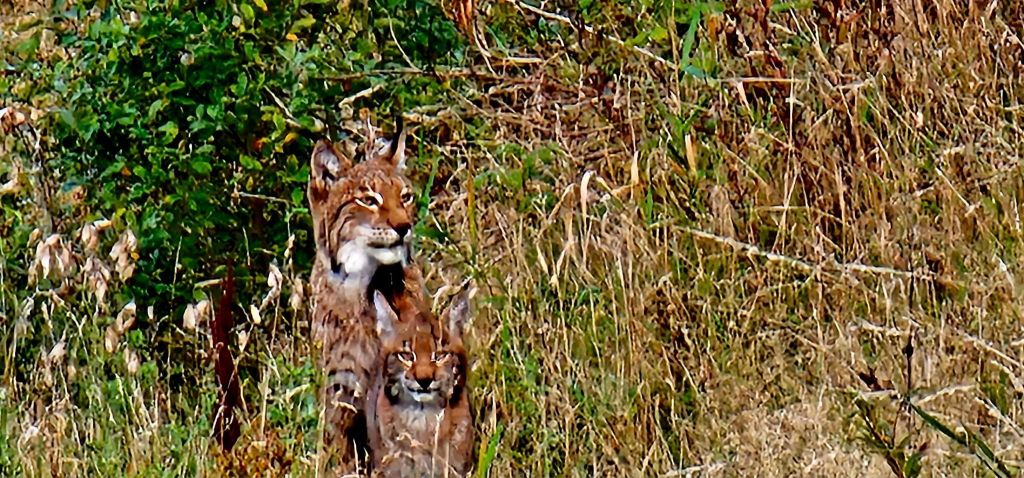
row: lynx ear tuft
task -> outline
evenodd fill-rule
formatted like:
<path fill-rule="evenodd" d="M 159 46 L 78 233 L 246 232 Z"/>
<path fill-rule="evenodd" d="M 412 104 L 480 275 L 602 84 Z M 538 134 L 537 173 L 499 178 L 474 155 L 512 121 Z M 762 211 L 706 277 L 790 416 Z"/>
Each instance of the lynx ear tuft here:
<path fill-rule="evenodd" d="M 403 172 L 406 168 L 406 144 L 407 132 L 408 130 L 403 128 L 396 139 L 392 139 L 389 152 L 390 161 L 397 172 Z"/>
<path fill-rule="evenodd" d="M 311 180 L 321 180 L 329 184 L 333 183 L 343 176 L 351 166 L 351 162 L 329 140 L 321 140 L 316 143 L 311 158 Z"/>

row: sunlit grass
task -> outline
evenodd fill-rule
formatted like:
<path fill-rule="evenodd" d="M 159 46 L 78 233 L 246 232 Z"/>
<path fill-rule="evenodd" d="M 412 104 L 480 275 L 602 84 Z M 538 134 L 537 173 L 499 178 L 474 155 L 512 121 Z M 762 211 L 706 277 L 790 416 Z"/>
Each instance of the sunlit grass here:
<path fill-rule="evenodd" d="M 605 42 L 501 1 L 478 19 L 492 53 L 521 60 L 470 57 L 475 72 L 451 73 L 451 102 L 415 111 L 425 121 L 415 140 L 421 153 L 410 174 L 427 191 L 417 247 L 431 292 L 472 279 L 480 287 L 470 334 L 471 390 L 479 433 L 478 474 L 493 476 L 982 476 L 1016 473 L 1024 459 L 1021 288 L 1022 115 L 1019 7 L 897 2 L 880 10 L 836 10 L 841 3 L 777 2 L 771 7 L 667 6 L 647 1 L 588 14 L 606 34 L 629 40 L 635 28 L 666 27 L 640 45 Z M 255 324 L 242 303 L 235 345 L 245 396 L 243 438 L 230 456 L 215 449 L 211 426 L 216 399 L 206 320 L 189 329 L 167 306 L 121 295 L 116 269 L 102 307 L 81 274 L 88 252 L 76 234 L 83 224 L 64 224 L 57 232 L 77 256 L 76 267 L 27 283 L 43 237 L 28 237 L 42 222 L 31 170 L 20 194 L 1 197 L 0 336 L 4 337 L 0 392 L 0 474 L 7 476 L 76 476 L 313 475 L 320 430 L 303 295 L 290 307 L 310 265 L 254 252 L 249 296 L 266 298 L 272 262 L 286 278 Z M 121 309 L 133 298 L 147 325 L 185 351 L 186 363 L 157 363 L 141 334 L 119 333 L 113 351 L 104 342 Z M 124 230 L 103 234 L 96 257 L 105 257 Z M 632 46 L 689 69 L 675 73 Z M 196 302 L 219 294 L 215 285 L 198 284 Z M 26 153 L 13 135 L 0 152 Z M 608 11 L 636 16 L 618 26 Z"/>

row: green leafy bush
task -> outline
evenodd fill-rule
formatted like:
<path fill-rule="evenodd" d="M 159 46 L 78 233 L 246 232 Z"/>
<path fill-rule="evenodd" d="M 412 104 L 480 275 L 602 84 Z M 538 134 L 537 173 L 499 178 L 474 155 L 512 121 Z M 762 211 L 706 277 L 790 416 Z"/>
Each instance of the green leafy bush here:
<path fill-rule="evenodd" d="M 385 70 L 414 66 L 426 69 L 461 61 L 461 41 L 438 7 L 420 0 L 359 3 L 318 1 L 266 2 L 119 1 L 107 2 L 56 2 L 50 9 L 16 20 L 0 55 L 6 74 L 0 76 L 0 104 L 32 117 L 6 126 L 0 175 L 13 177 L 20 187 L 1 201 L 0 327 L 22 353 L 4 359 L 5 384 L 36 383 L 40 365 L 58 344 L 79 373 L 89 374 L 92 380 L 67 385 L 78 407 L 100 402 L 115 407 L 117 421 L 130 424 L 131 401 L 123 396 L 117 377 L 127 368 L 143 390 L 165 380 L 177 398 L 169 402 L 206 436 L 213 407 L 213 387 L 180 387 L 197 381 L 211 386 L 205 341 L 182 333 L 182 317 L 189 305 L 218 295 L 205 285 L 224 276 L 227 264 L 234 264 L 239 318 L 264 296 L 269 271 L 285 268 L 289 287 L 301 289 L 310 264 L 310 222 L 305 199 L 309 150 L 316 139 L 361 134 L 355 112 L 366 106 L 379 117 L 374 121 L 386 128 L 392 98 L 402 98 L 409 107 L 437 102 L 445 87 L 429 75 L 401 82 Z M 305 394 L 270 408 L 273 423 L 286 419 L 316 428 L 311 388 Z M 250 388 L 259 382 L 257 360 L 242 355 L 242 372 Z M 286 364 L 308 381 L 311 377 L 307 357 Z M 131 236 L 134 247 L 121 247 L 119 258 L 107 254 L 114 242 Z M 48 257 L 68 257 L 67 263 L 47 262 L 44 274 L 38 256 L 44 249 Z M 32 395 L 14 391 L 10 397 L 21 409 Z M 293 331 L 296 321 L 276 321 L 268 328 Z M 121 309 L 137 300 L 130 328 Z M 123 361 L 102 358 L 113 352 L 124 353 Z M 113 470 L 100 458 L 94 471 Z M 295 380 L 282 380 L 279 386 L 296 388 Z M 97 241 L 89 246 L 83 228 Z M 255 333 L 252 341 L 270 340 Z M 102 453 L 114 464 L 119 458 Z"/>
<path fill-rule="evenodd" d="M 366 9 L 325 2 L 290 2 L 274 5 L 256 2 L 114 2 L 110 5 L 55 5 L 53 14 L 19 50 L 25 53 L 11 65 L 22 74 L 7 101 L 50 104 L 53 120 L 49 125 L 48 170 L 61 188 L 85 187 L 85 219 L 109 218 L 137 232 L 139 246 L 138 270 L 124 293 L 181 309 L 193 296 L 192 283 L 220 276 L 218 268 L 233 260 L 242 284 L 252 284 L 268 259 L 282 256 L 291 233 L 301 245 L 307 242 L 308 215 L 304 205 L 308 150 L 317 137 L 345 135 L 337 126 L 352 118 L 352 108 L 371 103 L 364 98 L 337 108 L 340 99 L 374 85 L 383 86 L 372 105 L 385 108 L 391 95 L 407 96 L 413 105 L 437 98 L 423 98 L 433 85 L 415 85 L 415 91 L 372 72 L 405 61 L 390 37 L 400 34 L 418 64 L 458 60 L 456 34 L 436 8 L 419 1 L 386 1 Z M 50 33 L 62 54 L 44 54 L 37 39 Z M 368 12 L 404 12 L 394 18 L 372 18 Z M 308 265 L 307 247 L 298 247 L 298 264 Z M 356 72 L 366 73 L 344 81 L 331 81 L 331 77 Z"/>

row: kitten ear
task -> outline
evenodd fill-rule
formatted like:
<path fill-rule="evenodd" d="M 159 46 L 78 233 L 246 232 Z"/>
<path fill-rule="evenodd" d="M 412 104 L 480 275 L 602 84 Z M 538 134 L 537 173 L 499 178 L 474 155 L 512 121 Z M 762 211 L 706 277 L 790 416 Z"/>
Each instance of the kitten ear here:
<path fill-rule="evenodd" d="M 383 339 L 394 336 L 395 331 L 395 326 L 399 319 L 397 315 L 382 293 L 375 289 L 373 298 L 376 315 L 376 327 L 378 335 Z"/>
<path fill-rule="evenodd" d="M 344 175 L 351 166 L 349 159 L 338 150 L 332 142 L 324 139 L 317 142 L 314 147 L 311 159 L 311 179 L 324 181 L 325 183 L 330 184 L 336 181 Z"/>
<path fill-rule="evenodd" d="M 469 302 L 472 296 L 476 292 L 475 288 L 463 290 L 455 296 L 443 315 L 448 329 L 448 333 L 453 337 L 461 338 L 463 334 L 470 315 L 470 306 Z"/>

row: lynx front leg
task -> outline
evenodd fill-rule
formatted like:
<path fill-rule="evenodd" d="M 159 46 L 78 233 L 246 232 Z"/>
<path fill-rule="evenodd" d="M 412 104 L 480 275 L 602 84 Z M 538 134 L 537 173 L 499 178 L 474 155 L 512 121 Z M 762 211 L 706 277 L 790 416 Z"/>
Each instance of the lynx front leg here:
<path fill-rule="evenodd" d="M 324 463 L 327 469 L 332 469 L 344 476 L 362 476 L 366 471 L 368 453 L 365 416 L 361 410 L 366 391 L 358 374 L 348 370 L 328 371 L 322 393 L 322 402 L 324 406 Z"/>

